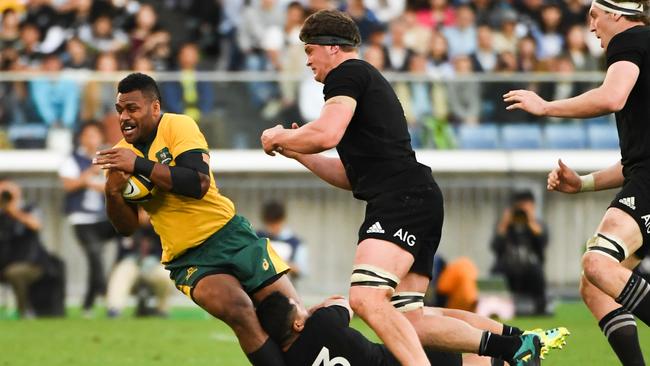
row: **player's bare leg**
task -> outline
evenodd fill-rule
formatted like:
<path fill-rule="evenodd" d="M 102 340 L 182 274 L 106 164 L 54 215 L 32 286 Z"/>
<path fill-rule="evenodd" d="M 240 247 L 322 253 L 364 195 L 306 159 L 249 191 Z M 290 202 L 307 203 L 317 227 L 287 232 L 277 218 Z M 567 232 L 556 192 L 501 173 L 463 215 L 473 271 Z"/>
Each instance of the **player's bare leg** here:
<path fill-rule="evenodd" d="M 623 366 L 633 366 L 645 365 L 639 342 L 637 327 L 634 317 L 619 304 L 615 302 L 613 298 L 601 291 L 583 276 L 581 280 L 580 292 L 584 302 L 594 316 L 598 321 L 600 327 Z M 621 263 L 624 267 L 631 269 L 635 267 L 639 264 L 640 260 L 633 255 Z"/>
<path fill-rule="evenodd" d="M 514 365 L 524 365 L 540 356 L 539 338 L 535 335 L 512 337 L 505 337 L 500 335 L 504 326 L 495 322 L 485 322 L 488 328 L 492 328 L 494 332 L 479 329 L 462 320 L 443 315 L 443 310 L 421 307 L 416 309 L 404 310 L 404 314 L 414 327 L 422 344 L 435 349 L 450 351 L 474 353 L 485 355 L 510 361 Z M 429 278 L 421 274 L 408 273 L 397 288 L 396 295 L 412 293 L 424 293 L 429 282 Z M 531 356 L 524 359 L 518 359 L 520 355 L 531 351 Z M 456 313 L 460 317 L 462 314 Z"/>
<path fill-rule="evenodd" d="M 390 286 L 357 285 L 353 284 L 350 289 L 350 304 L 352 308 L 377 334 L 386 346 L 402 365 L 430 365 L 418 338 L 416 331 L 406 318 L 394 308 L 390 302 L 392 291 Z M 408 252 L 392 243 L 376 239 L 366 239 L 358 245 L 354 262 L 355 266 L 362 265 L 368 265 L 383 271 L 379 275 L 385 278 L 384 272 L 398 280 L 406 275 L 413 262 L 413 256 Z"/>
<path fill-rule="evenodd" d="M 650 324 L 650 284 L 642 278 L 634 273 L 619 262 L 633 255 L 642 245 L 642 237 L 639 225 L 630 215 L 617 208 L 609 208 L 602 220 L 597 230 L 597 235 L 588 244 L 588 251 L 583 257 L 582 263 L 585 277 L 588 281 L 636 316 L 646 324 Z"/>
<path fill-rule="evenodd" d="M 196 285 L 192 293 L 192 297 L 196 303 L 213 316 L 223 321 L 233 330 L 239 341 L 241 347 L 254 365 L 282 365 L 280 349 L 272 342 L 259 324 L 252 301 L 236 278 L 227 274 L 214 274 L 202 278 Z M 266 355 L 255 355 L 261 351 L 264 353 L 271 352 L 270 358 Z M 261 360 L 254 363 L 254 359 Z"/>

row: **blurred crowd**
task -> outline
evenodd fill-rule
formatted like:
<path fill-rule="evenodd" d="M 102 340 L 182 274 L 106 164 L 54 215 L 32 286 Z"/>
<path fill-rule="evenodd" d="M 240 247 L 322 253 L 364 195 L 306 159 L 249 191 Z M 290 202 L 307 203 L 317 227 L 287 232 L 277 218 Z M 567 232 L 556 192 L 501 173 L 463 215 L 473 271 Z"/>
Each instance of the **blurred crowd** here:
<path fill-rule="evenodd" d="M 506 112 L 501 99 L 503 92 L 513 88 L 525 87 L 536 89 L 542 96 L 555 99 L 575 95 L 591 85 L 577 82 L 561 82 L 532 85 L 506 81 L 488 83 L 447 81 L 471 73 L 555 72 L 559 74 L 600 70 L 602 61 L 602 50 L 596 38 L 590 35 L 586 19 L 589 3 L 584 0 L 325 0 L 229 0 L 225 1 L 159 0 L 6 0 L 0 6 L 0 71 L 45 71 L 57 74 L 58 78 L 34 77 L 27 82 L 0 82 L 0 128 L 6 131 L 12 125 L 30 123 L 41 124 L 44 135 L 51 126 L 78 129 L 83 122 L 94 121 L 110 125 L 116 117 L 113 108 L 115 91 L 113 83 L 79 82 L 78 75 L 91 71 L 104 72 L 135 70 L 146 72 L 179 71 L 177 81 L 161 83 L 164 108 L 168 111 L 188 114 L 200 122 L 215 113 L 215 84 L 199 80 L 196 71 L 265 71 L 303 82 L 250 82 L 247 88 L 247 105 L 269 120 L 288 115 L 306 122 L 318 115 L 322 96 L 304 64 L 303 46 L 298 37 L 301 24 L 308 15 L 320 9 L 336 7 L 349 13 L 359 26 L 363 39 L 361 56 L 382 71 L 423 75 L 421 82 L 396 82 L 394 86 L 403 104 L 416 147 L 450 147 L 445 135 L 446 124 L 508 123 L 532 121 L 533 117 L 519 112 Z M 12 140 L 17 147 L 42 147 L 14 141 L 22 134 L 14 131 Z M 109 143 L 120 137 L 116 127 L 108 131 Z"/>

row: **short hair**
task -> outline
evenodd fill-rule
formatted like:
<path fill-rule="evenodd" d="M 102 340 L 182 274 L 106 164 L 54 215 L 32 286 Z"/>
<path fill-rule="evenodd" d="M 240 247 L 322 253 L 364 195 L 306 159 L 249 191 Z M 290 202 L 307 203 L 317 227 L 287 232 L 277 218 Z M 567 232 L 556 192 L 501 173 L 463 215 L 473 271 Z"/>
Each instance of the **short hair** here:
<path fill-rule="evenodd" d="M 284 344 L 292 334 L 293 322 L 297 312 L 296 306 L 290 303 L 289 298 L 277 291 L 275 291 L 266 297 L 256 308 L 256 313 L 259 321 L 262 327 L 273 341 L 280 345 Z"/>
<path fill-rule="evenodd" d="M 299 35 L 300 40 L 308 44 L 313 37 L 326 36 L 340 38 L 349 42 L 353 45 L 338 44 L 346 52 L 352 51 L 360 45 L 361 41 L 360 32 L 356 24 L 349 15 L 340 11 L 332 9 L 326 9 L 317 12 L 309 16 L 305 21 Z"/>
<path fill-rule="evenodd" d="M 160 92 L 154 79 L 147 75 L 142 73 L 131 73 L 120 81 L 118 85 L 118 93 L 127 93 L 138 90 L 142 92 L 143 95 L 153 101 L 157 100 L 162 103 Z"/>
<path fill-rule="evenodd" d="M 520 190 L 522 191 L 517 191 L 512 194 L 511 200 L 513 204 L 519 202 L 526 201 L 530 201 L 534 202 L 535 200 L 534 194 L 529 190 Z"/>
<path fill-rule="evenodd" d="M 269 201 L 264 204 L 262 208 L 262 219 L 264 223 L 275 223 L 284 220 L 286 217 L 286 210 L 284 204 L 277 201 Z"/>

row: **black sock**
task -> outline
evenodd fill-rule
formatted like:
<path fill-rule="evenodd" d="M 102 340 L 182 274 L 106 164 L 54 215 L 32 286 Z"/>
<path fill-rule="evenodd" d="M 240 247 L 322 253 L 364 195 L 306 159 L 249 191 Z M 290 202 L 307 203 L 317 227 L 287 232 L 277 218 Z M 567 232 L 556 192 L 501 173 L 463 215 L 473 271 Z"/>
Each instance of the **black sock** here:
<path fill-rule="evenodd" d="M 599 322 L 600 327 L 607 339 L 609 343 L 621 362 L 623 366 L 641 366 L 645 365 L 639 342 L 636 323 L 634 317 L 624 308 L 619 308 L 604 316 Z"/>
<path fill-rule="evenodd" d="M 506 336 L 516 336 L 521 335 L 525 332 L 519 328 L 516 327 L 503 324 L 503 328 L 502 333 L 501 335 Z"/>
<path fill-rule="evenodd" d="M 632 274 L 620 295 L 616 298 L 616 302 L 622 305 L 626 309 L 637 317 L 646 324 L 650 326 L 650 284 L 637 274 L 633 273 Z"/>
<path fill-rule="evenodd" d="M 482 356 L 488 356 L 498 358 L 505 360 L 511 360 L 517 350 L 521 345 L 521 340 L 517 337 L 497 335 L 488 331 L 484 331 L 482 337 L 478 354 Z"/>
<path fill-rule="evenodd" d="M 280 349 L 276 343 L 269 338 L 267 340 L 260 348 L 253 352 L 246 355 L 252 365 L 257 366 L 285 366 L 284 360 Z"/>

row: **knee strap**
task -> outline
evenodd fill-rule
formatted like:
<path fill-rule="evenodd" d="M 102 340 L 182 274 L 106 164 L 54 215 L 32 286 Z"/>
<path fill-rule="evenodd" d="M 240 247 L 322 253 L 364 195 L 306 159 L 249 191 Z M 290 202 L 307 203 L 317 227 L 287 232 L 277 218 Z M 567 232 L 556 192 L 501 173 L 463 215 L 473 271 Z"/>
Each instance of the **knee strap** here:
<path fill-rule="evenodd" d="M 619 262 L 621 262 L 627 258 L 629 254 L 626 244 L 621 240 L 610 235 L 606 236 L 600 233 L 598 233 L 587 241 L 587 251 L 593 252 L 607 256 Z"/>
<path fill-rule="evenodd" d="M 416 292 L 398 292 L 393 295 L 391 299 L 391 303 L 398 311 L 403 312 L 407 312 L 419 309 L 424 307 L 424 293 Z"/>
<path fill-rule="evenodd" d="M 389 289 L 392 293 L 401 280 L 396 276 L 380 268 L 370 265 L 361 264 L 353 266 L 353 270 L 351 278 L 351 286 L 356 286 L 373 287 L 383 289 Z"/>

